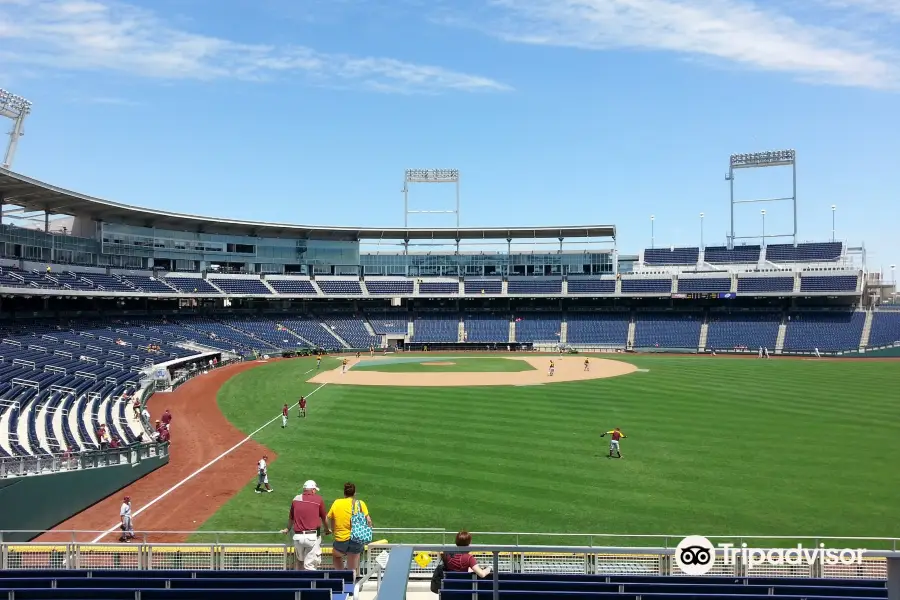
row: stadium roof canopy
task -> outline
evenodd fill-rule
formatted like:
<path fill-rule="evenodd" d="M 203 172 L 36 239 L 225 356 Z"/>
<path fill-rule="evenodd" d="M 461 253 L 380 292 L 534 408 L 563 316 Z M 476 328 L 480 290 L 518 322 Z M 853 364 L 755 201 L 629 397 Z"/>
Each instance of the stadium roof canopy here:
<path fill-rule="evenodd" d="M 369 228 L 297 225 L 216 218 L 162 211 L 111 202 L 64 189 L 0 168 L 0 198 L 3 204 L 11 204 L 31 210 L 93 219 L 99 221 L 174 230 L 222 234 L 300 238 L 347 241 L 382 239 L 387 240 L 454 240 L 552 238 L 616 238 L 615 225 L 591 226 L 457 228 Z"/>

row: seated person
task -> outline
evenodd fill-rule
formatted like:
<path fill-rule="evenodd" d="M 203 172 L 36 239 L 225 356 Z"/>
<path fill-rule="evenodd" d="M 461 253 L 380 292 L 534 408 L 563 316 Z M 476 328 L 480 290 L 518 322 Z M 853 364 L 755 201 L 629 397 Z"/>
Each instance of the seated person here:
<path fill-rule="evenodd" d="M 476 557 L 466 551 L 465 553 L 444 553 L 443 557 L 443 561 L 445 565 L 445 570 L 449 572 L 469 572 L 474 573 L 480 578 L 488 577 L 491 573 L 491 567 L 483 567 L 477 563 Z M 458 533 L 456 537 L 456 546 L 461 547 L 466 547 L 470 545 L 472 538 L 469 532 L 463 530 Z"/>

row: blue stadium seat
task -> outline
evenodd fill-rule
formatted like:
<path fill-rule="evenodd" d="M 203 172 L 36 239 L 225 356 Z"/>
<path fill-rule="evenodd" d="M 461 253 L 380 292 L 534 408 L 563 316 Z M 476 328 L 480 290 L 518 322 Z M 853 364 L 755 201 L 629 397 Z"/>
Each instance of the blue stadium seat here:
<path fill-rule="evenodd" d="M 731 286 L 731 281 L 730 277 L 701 278 L 695 277 L 687 277 L 678 279 L 678 293 L 713 293 L 730 292 Z"/>
<path fill-rule="evenodd" d="M 666 248 L 644 249 L 644 263 L 648 265 L 689 265 L 696 264 L 699 259 L 699 247 L 689 247 L 685 248 Z"/>
<path fill-rule="evenodd" d="M 559 343 L 562 319 L 559 312 L 534 312 L 520 312 L 515 315 L 515 341 L 521 343 L 536 342 Z"/>
<path fill-rule="evenodd" d="M 569 311 L 567 315 L 567 344 L 589 344 L 619 346 L 624 347 L 627 342 L 630 319 L 630 313 L 625 311 Z"/>
<path fill-rule="evenodd" d="M 900 341 L 900 311 L 879 310 L 874 313 L 872 321 L 868 346 L 874 347 L 890 345 Z"/>
<path fill-rule="evenodd" d="M 591 294 L 615 294 L 616 280 L 612 277 L 605 278 L 593 277 L 575 277 L 569 276 L 567 288 L 570 295 Z"/>
<path fill-rule="evenodd" d="M 538 278 L 510 278 L 508 281 L 508 294 L 515 295 L 560 295 L 562 288 L 562 282 L 561 278 L 546 279 Z"/>
<path fill-rule="evenodd" d="M 758 245 L 746 245 L 744 246 L 737 246 L 730 250 L 723 246 L 710 247 L 706 247 L 704 255 L 705 262 L 712 264 L 751 264 L 759 262 L 761 247 Z"/>
<path fill-rule="evenodd" d="M 466 314 L 464 321 L 465 333 L 466 334 L 465 341 L 470 342 L 501 343 L 508 343 L 509 339 L 510 318 L 506 314 L 486 313 Z"/>
<path fill-rule="evenodd" d="M 865 313 L 858 311 L 823 311 L 821 312 L 793 312 L 789 314 L 784 343 L 784 351 L 793 351 L 810 352 L 815 348 L 827 352 L 858 350 L 865 321 Z"/>
<path fill-rule="evenodd" d="M 414 282 L 410 279 L 368 279 L 364 282 L 370 295 L 385 295 L 392 296 L 411 295 L 414 290 Z"/>
<path fill-rule="evenodd" d="M 419 294 L 422 295 L 430 295 L 429 294 L 441 296 L 450 295 L 458 295 L 459 291 L 459 281 L 430 281 L 426 279 L 419 282 Z"/>
<path fill-rule="evenodd" d="M 307 279 L 291 278 L 284 278 L 276 279 L 271 277 L 266 280 L 268 284 L 280 294 L 291 295 L 301 295 L 316 296 L 317 293 L 311 281 Z"/>
<path fill-rule="evenodd" d="M 459 318 L 457 315 L 445 313 L 428 313 L 422 312 L 414 319 L 414 328 L 413 341 L 418 342 L 457 342 L 459 338 Z"/>
<path fill-rule="evenodd" d="M 670 348 L 696 349 L 699 345 L 700 334 L 703 318 L 701 313 L 687 312 L 680 312 L 662 313 L 637 311 L 635 319 L 635 326 L 634 347 L 657 348 Z"/>
<path fill-rule="evenodd" d="M 471 294 L 498 295 L 502 293 L 502 280 L 499 277 L 495 278 L 465 278 L 464 285 L 465 294 Z"/>
<path fill-rule="evenodd" d="M 766 260 L 773 262 L 806 262 L 810 263 L 821 262 L 832 262 L 838 260 L 841 256 L 844 245 L 840 242 L 827 242 L 823 243 L 779 244 L 767 245 L 766 250 Z"/>
<path fill-rule="evenodd" d="M 350 296 L 355 296 L 362 295 L 362 289 L 358 279 L 317 279 L 317 283 L 322 292 L 327 295 Z"/>
<path fill-rule="evenodd" d="M 794 280 L 793 276 L 757 277 L 738 277 L 738 294 L 766 293 L 785 292 L 789 293 L 792 292 L 794 285 Z"/>
<path fill-rule="evenodd" d="M 272 293 L 261 280 L 257 278 L 235 277 L 216 277 L 210 276 L 209 281 L 214 285 L 226 293 L 231 294 L 264 295 L 272 295 Z"/>
<path fill-rule="evenodd" d="M 826 276 L 811 276 L 803 275 L 801 278 L 801 291 L 806 292 L 824 292 L 833 291 L 838 292 L 842 291 L 847 292 L 855 292 L 857 288 L 858 277 L 856 275 Z"/>
<path fill-rule="evenodd" d="M 624 294 L 650 293 L 655 294 L 670 294 L 672 289 L 672 279 L 655 279 L 633 278 L 622 278 L 621 285 L 621 292 Z"/>
<path fill-rule="evenodd" d="M 760 347 L 775 348 L 781 319 L 781 313 L 771 312 L 743 311 L 731 311 L 727 312 L 711 311 L 708 322 L 708 331 L 706 348 L 721 350 L 746 349 L 754 351 Z"/>

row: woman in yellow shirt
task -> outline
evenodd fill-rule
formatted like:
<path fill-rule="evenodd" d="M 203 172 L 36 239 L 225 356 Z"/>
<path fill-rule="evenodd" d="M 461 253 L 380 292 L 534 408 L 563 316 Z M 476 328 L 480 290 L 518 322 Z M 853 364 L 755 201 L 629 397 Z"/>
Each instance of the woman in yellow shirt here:
<path fill-rule="evenodd" d="M 356 500 L 356 486 L 349 482 L 344 484 L 344 497 L 334 501 L 327 515 L 329 525 L 334 534 L 333 553 L 333 568 L 337 570 L 348 569 L 354 571 L 354 578 L 358 570 L 363 544 L 351 539 L 352 519 L 354 505 L 358 503 L 358 510 L 365 514 L 369 527 L 373 525 L 365 502 Z"/>

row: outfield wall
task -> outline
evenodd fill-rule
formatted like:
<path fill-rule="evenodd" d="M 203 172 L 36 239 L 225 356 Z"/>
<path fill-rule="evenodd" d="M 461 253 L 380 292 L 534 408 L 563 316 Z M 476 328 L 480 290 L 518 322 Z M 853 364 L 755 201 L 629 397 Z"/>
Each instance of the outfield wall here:
<path fill-rule="evenodd" d="M 32 540 L 42 532 L 50 529 L 168 463 L 169 457 L 167 444 L 137 447 L 119 464 L 95 468 L 87 468 L 42 475 L 33 475 L 0 480 L 0 530 L 14 530 L 18 533 L 3 533 L 3 542 L 22 542 Z M 119 515 L 110 513 L 110 522 L 114 523 Z"/>

